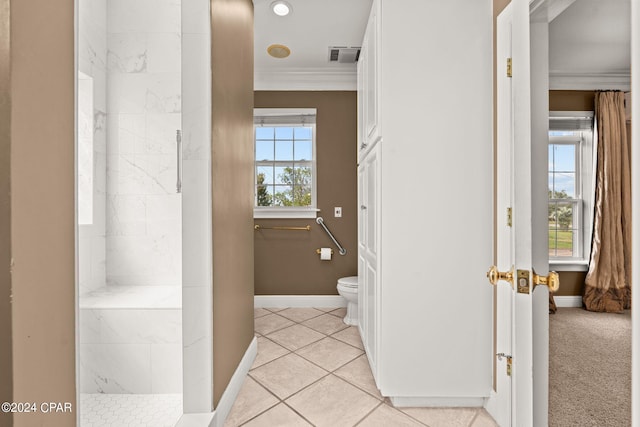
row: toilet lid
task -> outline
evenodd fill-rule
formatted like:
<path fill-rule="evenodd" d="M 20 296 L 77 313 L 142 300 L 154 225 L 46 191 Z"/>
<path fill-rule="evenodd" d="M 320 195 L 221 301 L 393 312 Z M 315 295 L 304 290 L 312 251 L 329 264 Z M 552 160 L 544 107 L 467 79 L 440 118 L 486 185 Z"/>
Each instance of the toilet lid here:
<path fill-rule="evenodd" d="M 353 288 L 357 288 L 358 284 L 358 276 L 348 276 L 350 277 L 345 277 L 338 279 L 338 284 L 347 287 Z"/>

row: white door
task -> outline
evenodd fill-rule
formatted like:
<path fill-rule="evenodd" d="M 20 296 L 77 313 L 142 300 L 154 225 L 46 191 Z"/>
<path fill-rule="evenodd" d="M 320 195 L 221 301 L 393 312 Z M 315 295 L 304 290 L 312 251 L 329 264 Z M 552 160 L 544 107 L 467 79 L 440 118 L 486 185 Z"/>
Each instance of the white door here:
<path fill-rule="evenodd" d="M 525 0 L 513 0 L 498 18 L 497 35 L 497 180 L 497 260 L 497 268 L 488 274 L 496 285 L 495 335 L 495 390 L 487 404 L 487 409 L 501 426 L 547 426 L 548 414 L 548 286 L 536 286 L 535 282 L 557 282 L 557 276 L 553 275 L 541 277 L 534 274 L 533 267 L 537 265 L 538 273 L 547 273 L 548 255 L 535 249 L 542 238 L 546 240 L 546 229 L 533 228 L 545 211 L 532 202 L 534 194 L 539 193 L 532 180 L 532 132 L 532 100 L 540 88 L 531 84 L 531 63 L 529 2 Z"/>

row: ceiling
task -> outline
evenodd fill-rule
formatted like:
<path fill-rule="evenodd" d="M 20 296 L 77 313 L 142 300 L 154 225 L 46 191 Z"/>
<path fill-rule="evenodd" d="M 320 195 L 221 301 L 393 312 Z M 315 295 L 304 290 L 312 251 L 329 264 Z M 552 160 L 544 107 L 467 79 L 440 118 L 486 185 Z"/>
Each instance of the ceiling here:
<path fill-rule="evenodd" d="M 329 63 L 328 46 L 360 46 L 366 25 L 372 0 L 288 0 L 293 10 L 288 16 L 282 17 L 273 14 L 270 5 L 275 0 L 254 0 L 255 78 L 255 90 L 304 89 L 332 89 L 351 90 L 355 88 L 355 64 Z M 549 29 L 550 53 L 550 85 L 552 89 L 613 89 L 628 90 L 630 77 L 630 0 L 547 0 L 571 5 L 551 22 Z M 267 47 L 272 44 L 284 44 L 290 48 L 291 56 L 280 60 L 267 55 Z"/>
<path fill-rule="evenodd" d="M 323 82 L 337 89 L 355 88 L 355 64 L 329 63 L 329 46 L 342 46 L 349 47 L 361 45 L 371 6 L 373 0 L 287 0 L 291 5 L 293 10 L 288 16 L 282 17 L 275 15 L 269 7 L 274 0 L 254 0 L 254 46 L 256 81 L 256 89 L 277 89 L 282 85 L 309 84 L 322 85 Z M 280 59 L 273 58 L 267 54 L 267 47 L 272 44 L 283 44 L 290 48 L 291 54 L 288 58 Z"/>
<path fill-rule="evenodd" d="M 549 24 L 549 69 L 551 77 L 551 86 L 561 84 L 567 89 L 615 89 L 628 90 L 630 74 L 631 39 L 630 0 L 576 0 Z"/>

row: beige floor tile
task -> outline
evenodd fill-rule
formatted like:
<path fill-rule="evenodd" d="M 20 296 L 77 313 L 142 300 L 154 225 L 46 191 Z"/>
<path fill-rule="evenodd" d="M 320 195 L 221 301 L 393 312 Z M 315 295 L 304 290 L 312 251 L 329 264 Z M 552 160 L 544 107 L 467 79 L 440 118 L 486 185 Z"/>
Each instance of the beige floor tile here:
<path fill-rule="evenodd" d="M 257 338 L 257 354 L 251 369 L 254 369 L 267 363 L 290 352 L 290 351 L 281 346 L 266 338 L 261 336 Z"/>
<path fill-rule="evenodd" d="M 363 355 L 344 366 L 334 372 L 334 374 L 369 393 L 382 401 L 383 398 L 375 383 L 366 354 Z"/>
<path fill-rule="evenodd" d="M 323 314 L 323 315 L 310 319 L 306 321 L 302 322 L 302 324 L 319 332 L 329 335 L 339 331 L 348 327 L 343 321 L 342 318 L 337 317 L 330 314 Z"/>
<path fill-rule="evenodd" d="M 270 311 L 276 313 L 280 311 L 284 310 L 288 307 L 266 307 L 265 309 Z"/>
<path fill-rule="evenodd" d="M 268 315 L 257 318 L 254 321 L 254 327 L 255 331 L 262 335 L 265 335 L 283 328 L 293 325 L 295 323 L 287 319 L 276 314 L 268 314 Z"/>
<path fill-rule="evenodd" d="M 288 349 L 294 351 L 319 340 L 326 336 L 300 324 L 296 324 L 267 335 L 268 338 Z"/>
<path fill-rule="evenodd" d="M 266 364 L 251 371 L 250 375 L 257 381 L 277 396 L 282 399 L 287 397 L 318 380 L 328 373 L 322 369 L 300 357 L 294 354 L 289 354 Z"/>
<path fill-rule="evenodd" d="M 353 426 L 381 402 L 350 384 L 330 374 L 321 380 L 291 397 L 285 402 L 316 426 L 341 427 Z"/>
<path fill-rule="evenodd" d="M 324 313 L 323 312 L 314 308 L 288 308 L 277 313 L 278 314 L 296 322 L 302 322 L 309 319 L 316 317 Z"/>
<path fill-rule="evenodd" d="M 328 337 L 296 351 L 297 354 L 329 371 L 333 371 L 344 365 L 362 354 L 362 350 L 356 348 L 352 346 L 332 338 Z"/>
<path fill-rule="evenodd" d="M 332 311 L 329 313 L 331 314 L 338 317 L 343 318 L 346 316 L 347 311 L 346 307 L 341 307 L 343 308 L 339 308 Z"/>
<path fill-rule="evenodd" d="M 424 425 L 414 420 L 405 414 L 394 408 L 385 404 L 381 404 L 358 425 L 358 427 L 387 427 L 391 426 L 396 427 L 420 427 Z"/>
<path fill-rule="evenodd" d="M 332 337 L 347 343 L 356 347 L 363 350 L 364 349 L 360 335 L 360 334 L 356 326 L 351 326 L 338 332 L 333 334 Z"/>
<path fill-rule="evenodd" d="M 278 399 L 271 394 L 255 381 L 251 377 L 247 377 L 241 389 L 225 422 L 225 427 L 233 427 L 238 426 L 278 403 Z"/>
<path fill-rule="evenodd" d="M 261 317 L 266 315 L 271 314 L 271 312 L 263 308 L 255 308 L 254 311 L 254 318 L 256 318 Z"/>
<path fill-rule="evenodd" d="M 398 408 L 398 409 L 430 427 L 468 427 L 478 411 L 478 408 Z"/>
<path fill-rule="evenodd" d="M 337 307 L 313 307 L 316 309 L 325 312 L 329 312 L 337 309 L 335 308 Z"/>
<path fill-rule="evenodd" d="M 481 409 L 478 413 L 475 419 L 472 423 L 470 427 L 499 427 L 495 420 L 491 416 L 491 415 L 487 413 L 485 409 Z"/>
<path fill-rule="evenodd" d="M 287 406 L 281 403 L 264 413 L 244 425 L 246 427 L 302 427 L 311 426 L 311 425 Z"/>

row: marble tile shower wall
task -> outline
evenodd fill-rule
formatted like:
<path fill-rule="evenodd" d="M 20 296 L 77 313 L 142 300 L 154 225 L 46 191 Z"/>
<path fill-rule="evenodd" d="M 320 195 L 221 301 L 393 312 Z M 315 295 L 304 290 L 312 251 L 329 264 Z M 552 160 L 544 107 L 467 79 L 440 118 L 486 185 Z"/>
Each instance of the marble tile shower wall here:
<path fill-rule="evenodd" d="M 107 0 L 107 100 L 108 128 L 107 135 L 108 157 L 107 161 L 106 236 L 106 256 L 107 260 L 106 281 L 108 285 L 181 285 L 181 196 L 176 193 L 176 130 L 181 129 L 181 0 Z"/>
<path fill-rule="evenodd" d="M 106 195 L 106 163 L 107 159 L 106 130 L 107 100 L 107 0 L 83 1 L 79 8 L 79 19 L 78 56 L 80 72 L 93 79 L 93 120 L 86 119 L 93 127 L 93 156 L 86 156 L 89 160 L 93 158 L 93 165 L 78 165 L 79 169 L 93 174 L 93 213 L 92 220 L 79 226 L 79 290 L 82 295 L 104 286 L 106 278 L 106 217 L 105 213 Z"/>

